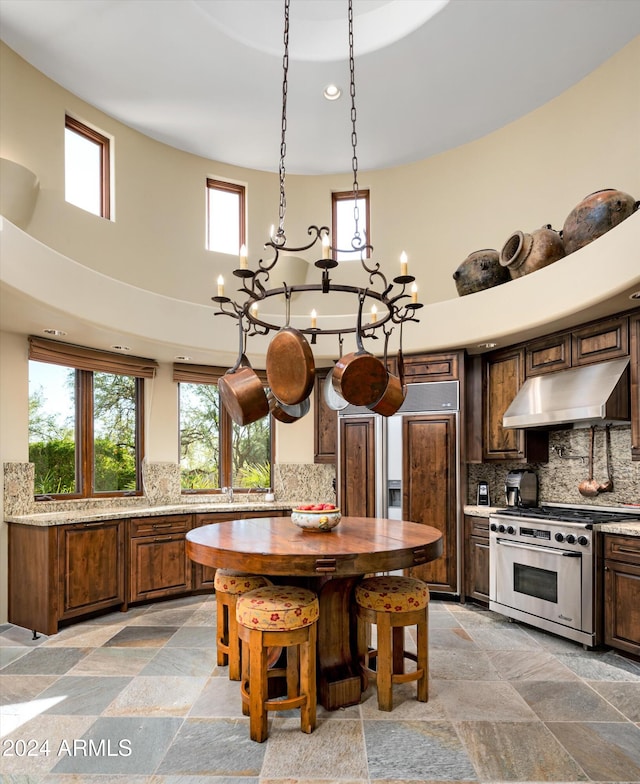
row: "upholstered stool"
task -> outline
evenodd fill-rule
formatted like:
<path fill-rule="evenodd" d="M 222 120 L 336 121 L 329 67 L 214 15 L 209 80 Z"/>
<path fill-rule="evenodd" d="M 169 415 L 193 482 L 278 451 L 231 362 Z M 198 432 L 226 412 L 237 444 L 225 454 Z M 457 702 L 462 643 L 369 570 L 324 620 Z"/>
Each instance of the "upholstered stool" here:
<path fill-rule="evenodd" d="M 427 585 L 419 579 L 397 576 L 381 576 L 363 579 L 355 588 L 355 605 L 358 633 L 358 645 L 361 657 L 361 668 L 365 677 L 374 676 L 376 680 L 379 710 L 391 711 L 393 706 L 392 689 L 394 683 L 417 681 L 417 701 L 428 702 L 428 611 L 429 593 Z M 417 655 L 404 649 L 404 627 L 417 626 Z M 377 649 L 368 650 L 367 640 L 370 628 L 369 623 L 377 626 Z M 410 659 L 416 662 L 416 671 L 404 672 L 404 659 Z M 372 659 L 376 659 L 376 670 L 371 667 Z"/>
<path fill-rule="evenodd" d="M 243 711 L 250 716 L 250 738 L 260 743 L 268 737 L 268 712 L 301 707 L 300 723 L 302 732 L 311 733 L 316 726 L 316 642 L 319 607 L 317 596 L 307 589 L 288 586 L 268 586 L 253 590 L 239 596 L 236 607 L 238 631 L 242 644 L 242 687 Z M 286 676 L 287 694 L 282 698 L 269 698 L 268 679 Z M 275 647 L 286 648 L 286 667 L 268 668 L 268 649 Z"/>
<path fill-rule="evenodd" d="M 240 648 L 236 618 L 236 602 L 238 596 L 251 590 L 271 584 L 269 580 L 262 576 L 249 574 L 229 569 L 217 569 L 214 578 L 214 586 L 216 595 L 217 617 L 217 666 L 229 666 L 229 679 L 239 681 L 241 677 Z"/>

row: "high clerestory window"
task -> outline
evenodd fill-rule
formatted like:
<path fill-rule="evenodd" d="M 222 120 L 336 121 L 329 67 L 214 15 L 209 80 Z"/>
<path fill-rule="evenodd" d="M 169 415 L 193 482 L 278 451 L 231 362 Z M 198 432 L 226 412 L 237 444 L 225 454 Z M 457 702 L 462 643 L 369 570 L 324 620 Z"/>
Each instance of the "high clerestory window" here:
<path fill-rule="evenodd" d="M 111 198 L 110 187 L 110 139 L 94 129 L 67 115 L 65 119 L 65 200 L 70 203 L 98 216 L 109 219 L 111 214 L 110 205 Z"/>
<path fill-rule="evenodd" d="M 207 250 L 234 255 L 238 255 L 242 245 L 246 244 L 245 231 L 245 187 L 239 184 L 208 178 L 206 182 L 207 204 L 207 225 L 206 246 Z"/>
<path fill-rule="evenodd" d="M 180 457 L 181 485 L 183 492 L 216 492 L 225 486 L 243 490 L 266 490 L 272 486 L 273 438 L 270 415 L 249 425 L 241 426 L 234 423 L 223 405 L 218 391 L 217 382 L 227 369 L 209 366 L 175 363 L 173 379 L 179 383 Z M 266 374 L 258 373 L 266 385 Z"/>
<path fill-rule="evenodd" d="M 354 198 L 353 190 L 349 191 L 332 193 L 332 245 L 344 251 L 351 249 L 356 226 L 355 219 L 356 214 L 355 210 L 357 206 L 358 229 L 361 239 L 361 244 L 371 244 L 370 227 L 369 190 L 359 190 L 357 202 Z M 343 253 L 337 252 L 336 260 L 356 260 L 360 257 L 354 253 Z"/>
<path fill-rule="evenodd" d="M 29 461 L 35 465 L 35 498 L 79 498 L 142 494 L 141 466 L 144 454 L 144 379 L 155 376 L 156 361 L 109 353 L 30 336 L 29 343 Z"/>

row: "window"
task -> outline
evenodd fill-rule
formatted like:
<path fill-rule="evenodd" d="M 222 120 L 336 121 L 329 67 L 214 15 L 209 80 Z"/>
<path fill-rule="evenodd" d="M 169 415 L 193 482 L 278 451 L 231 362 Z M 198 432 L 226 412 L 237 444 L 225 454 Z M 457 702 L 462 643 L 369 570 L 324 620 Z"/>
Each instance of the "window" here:
<path fill-rule="evenodd" d="M 353 191 L 341 192 L 333 192 L 332 197 L 332 245 L 340 250 L 336 254 L 337 261 L 359 259 L 358 253 L 340 253 L 352 249 L 352 242 L 355 231 L 355 207 L 357 207 L 358 221 L 358 229 L 361 239 L 361 244 L 371 244 L 370 229 L 369 190 L 358 190 L 357 204 L 353 196 Z M 365 257 L 369 256 L 368 252 Z"/>
<path fill-rule="evenodd" d="M 142 485 L 141 468 L 143 456 L 144 378 L 153 377 L 157 363 L 140 358 L 116 355 L 52 341 L 31 337 L 29 352 L 29 461 L 35 465 L 35 496 L 62 497 L 90 497 L 141 494 Z"/>
<path fill-rule="evenodd" d="M 217 381 L 226 370 L 207 366 L 188 365 L 176 363 L 174 367 L 174 380 L 179 382 L 180 438 L 180 469 L 182 490 L 194 492 L 211 492 L 230 486 L 239 489 L 266 489 L 271 487 L 272 456 L 273 452 L 271 420 L 269 416 L 246 426 L 238 426 L 231 419 L 221 402 L 217 387 Z"/>
<path fill-rule="evenodd" d="M 110 142 L 108 138 L 71 117 L 65 117 L 65 201 L 103 218 L 110 218 Z"/>
<path fill-rule="evenodd" d="M 207 178 L 207 250 L 215 251 L 234 255 L 238 255 L 241 246 L 246 243 L 245 234 L 245 186 Z"/>

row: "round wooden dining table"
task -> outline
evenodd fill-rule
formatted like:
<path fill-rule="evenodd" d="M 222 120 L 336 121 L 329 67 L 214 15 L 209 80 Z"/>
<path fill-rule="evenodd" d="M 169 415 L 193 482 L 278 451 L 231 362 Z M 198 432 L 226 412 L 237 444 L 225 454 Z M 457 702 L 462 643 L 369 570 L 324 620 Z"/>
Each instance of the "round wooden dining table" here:
<path fill-rule="evenodd" d="M 343 517 L 339 525 L 330 531 L 312 531 L 299 529 L 288 516 L 241 519 L 201 526 L 187 533 L 187 554 L 192 561 L 212 568 L 229 568 L 276 578 L 275 581 L 307 586 L 316 591 L 320 605 L 318 632 L 318 699 L 326 709 L 333 710 L 360 702 L 362 690 L 355 629 L 351 611 L 351 596 L 354 585 L 363 575 L 405 569 L 437 559 L 442 553 L 442 533 L 433 527 L 408 521 L 363 517 Z"/>

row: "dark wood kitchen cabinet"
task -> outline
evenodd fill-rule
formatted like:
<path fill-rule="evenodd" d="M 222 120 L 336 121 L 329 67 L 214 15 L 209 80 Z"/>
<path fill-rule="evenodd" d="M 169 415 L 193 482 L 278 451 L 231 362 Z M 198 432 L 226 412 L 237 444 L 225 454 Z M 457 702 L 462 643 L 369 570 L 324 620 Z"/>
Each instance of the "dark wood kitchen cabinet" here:
<path fill-rule="evenodd" d="M 375 414 L 348 418 L 341 418 L 339 422 L 340 440 L 340 501 L 341 511 L 344 516 L 374 517 L 376 498 L 376 459 Z"/>
<path fill-rule="evenodd" d="M 336 463 L 338 419 L 337 411 L 328 406 L 325 399 L 324 388 L 326 377 L 332 368 L 324 368 L 316 372 L 314 391 L 314 463 Z"/>
<path fill-rule="evenodd" d="M 525 356 L 523 348 L 513 348 L 488 355 L 485 362 L 483 384 L 483 461 L 496 461 L 511 460 L 527 462 L 548 462 L 548 432 L 542 431 L 504 428 L 502 424 L 503 416 L 525 379 Z"/>
<path fill-rule="evenodd" d="M 630 318 L 630 356 L 631 360 L 630 364 L 631 416 L 631 430 L 632 460 L 640 460 L 640 311 Z"/>
<path fill-rule="evenodd" d="M 186 514 L 155 517 L 134 518 L 129 521 L 130 532 L 129 585 L 129 599 L 131 603 L 183 594 L 192 590 L 192 564 L 186 553 L 186 534 L 192 524 L 192 515 Z"/>
<path fill-rule="evenodd" d="M 464 515 L 464 594 L 466 599 L 472 599 L 487 606 L 489 602 L 489 518 L 476 516 Z"/>
<path fill-rule="evenodd" d="M 629 322 L 627 317 L 617 317 L 612 319 L 604 320 L 587 325 L 572 332 L 572 366 L 578 366 L 629 356 Z"/>
<path fill-rule="evenodd" d="M 9 622 L 48 635 L 57 634 L 59 621 L 83 617 L 95 612 L 118 607 L 126 609 L 125 570 L 125 520 L 111 520 L 47 527 L 13 524 L 9 525 Z"/>
<path fill-rule="evenodd" d="M 604 639 L 605 644 L 640 657 L 640 538 L 604 534 Z"/>

